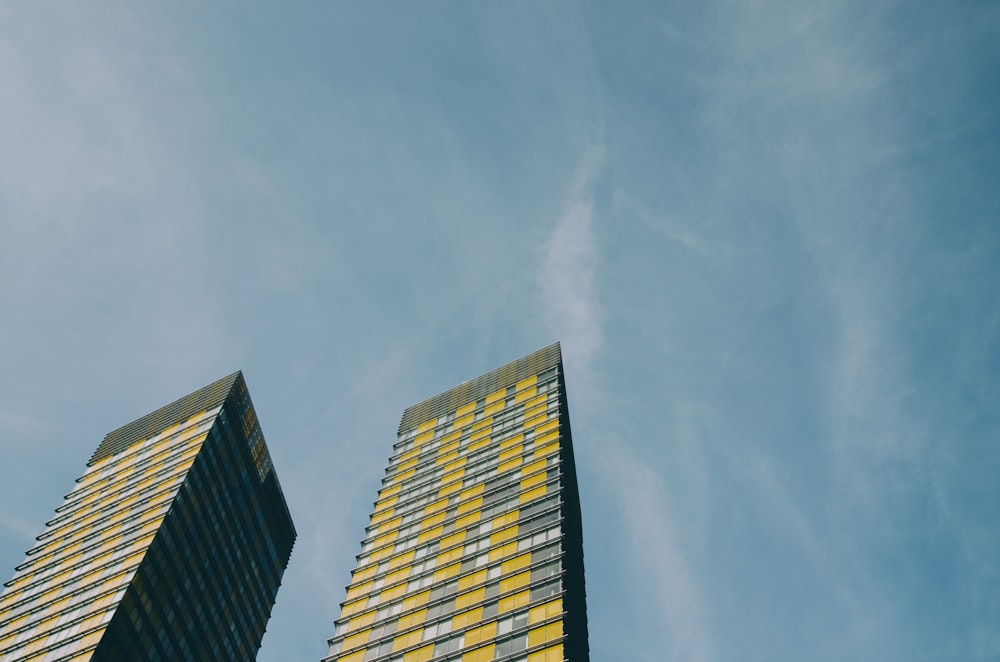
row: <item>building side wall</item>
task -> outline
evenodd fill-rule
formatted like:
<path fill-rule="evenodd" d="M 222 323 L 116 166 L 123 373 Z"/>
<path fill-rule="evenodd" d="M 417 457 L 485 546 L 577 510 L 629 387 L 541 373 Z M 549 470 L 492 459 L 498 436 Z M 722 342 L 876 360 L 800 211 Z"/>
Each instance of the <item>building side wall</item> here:
<path fill-rule="evenodd" d="M 95 654 L 94 661 L 135 660 L 254 660 L 294 541 L 294 531 L 272 472 L 263 482 L 242 422 L 256 418 L 248 415 L 247 403 L 234 396 L 227 400 L 172 507 Z"/>
<path fill-rule="evenodd" d="M 295 531 L 241 373 L 235 373 L 107 435 L 85 471 L 0 595 L 0 660 L 9 661 L 34 659 L 95 660 L 254 659 L 295 539 Z"/>

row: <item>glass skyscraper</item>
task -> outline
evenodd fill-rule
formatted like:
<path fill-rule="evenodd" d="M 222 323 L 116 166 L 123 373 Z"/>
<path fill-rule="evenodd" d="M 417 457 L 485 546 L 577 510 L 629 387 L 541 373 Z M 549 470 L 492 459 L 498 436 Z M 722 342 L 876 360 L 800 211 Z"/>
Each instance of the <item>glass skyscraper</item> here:
<path fill-rule="evenodd" d="M 556 343 L 405 410 L 398 434 L 347 592 L 324 662 L 424 662 L 428 661 L 587 662 L 588 656 L 581 518 L 560 348 Z"/>
<path fill-rule="evenodd" d="M 0 660 L 140 661 L 145 660 L 253 660 L 256 655 L 296 534 L 241 372 L 237 372 L 106 435 L 87 465 L 86 469 L 0 595 Z"/>

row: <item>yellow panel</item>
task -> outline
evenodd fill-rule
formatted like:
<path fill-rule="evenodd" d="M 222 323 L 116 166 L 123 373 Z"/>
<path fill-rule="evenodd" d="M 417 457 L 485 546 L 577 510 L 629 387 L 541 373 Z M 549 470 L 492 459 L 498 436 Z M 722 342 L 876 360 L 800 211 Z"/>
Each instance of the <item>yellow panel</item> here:
<path fill-rule="evenodd" d="M 124 574 L 109 578 L 104 581 L 101 585 L 100 591 L 110 591 L 116 589 L 122 582 L 123 584 Z"/>
<path fill-rule="evenodd" d="M 45 637 L 42 637 L 33 641 L 26 646 L 20 651 L 21 655 L 26 656 L 40 649 L 42 645 L 45 640 Z M 33 659 L 37 662 L 40 662 L 40 658 L 43 656 L 39 656 Z M 24 657 L 19 659 L 25 659 Z"/>
<path fill-rule="evenodd" d="M 386 509 L 394 505 L 398 501 L 398 497 L 392 495 L 392 497 L 378 501 L 376 504 L 374 513 L 377 513 Z M 374 516 L 373 519 L 374 522 Z"/>
<path fill-rule="evenodd" d="M 469 445 L 468 453 L 473 453 L 483 448 L 485 448 L 491 444 L 493 440 L 488 437 L 484 437 L 484 438 L 470 444 Z"/>
<path fill-rule="evenodd" d="M 389 563 L 389 568 L 390 570 L 398 568 L 403 565 L 408 565 L 413 559 L 415 554 L 415 550 L 411 550 L 407 552 L 391 559 Z"/>
<path fill-rule="evenodd" d="M 453 481 L 459 481 L 463 477 L 464 473 L 464 469 L 460 467 L 459 469 L 454 470 L 449 473 L 445 474 L 442 479 L 442 483 L 447 484 Z M 457 491 L 456 489 L 452 489 L 448 491 L 451 492 Z M 462 485 L 458 485 L 457 488 L 460 489 Z"/>
<path fill-rule="evenodd" d="M 484 422 L 492 422 L 491 418 L 478 422 L 477 430 L 472 433 L 469 438 L 470 443 L 478 442 L 485 438 L 488 438 L 491 432 L 491 427 L 488 426 L 484 427 Z"/>
<path fill-rule="evenodd" d="M 463 542 L 466 536 L 466 531 L 459 531 L 442 538 L 439 548 L 444 549 Z"/>
<path fill-rule="evenodd" d="M 455 610 L 457 610 L 481 602 L 485 599 L 485 587 L 479 588 L 464 594 L 459 594 L 456 599 Z"/>
<path fill-rule="evenodd" d="M 495 644 L 491 643 L 478 649 L 463 654 L 462 659 L 461 657 L 462 662 L 490 662 L 494 659 L 495 649 Z"/>
<path fill-rule="evenodd" d="M 496 402 L 505 400 L 507 391 L 506 387 L 493 392 L 486 396 L 485 401 L 485 405 L 490 405 Z"/>
<path fill-rule="evenodd" d="M 69 596 L 56 601 L 52 603 L 50 607 L 46 610 L 46 614 L 53 614 L 61 610 L 71 600 L 71 596 Z"/>
<path fill-rule="evenodd" d="M 412 448 L 401 455 L 400 456 L 400 461 L 403 462 L 410 460 L 412 458 L 416 459 L 419 454 L 420 450 L 419 448 Z"/>
<path fill-rule="evenodd" d="M 526 429 L 532 429 L 548 420 L 547 406 L 544 404 L 533 409 L 525 410 L 523 428 Z M 526 408 L 531 404 L 529 403 Z"/>
<path fill-rule="evenodd" d="M 402 604 L 402 610 L 408 610 L 427 603 L 429 599 L 430 591 L 429 589 L 422 592 L 405 598 Z"/>
<path fill-rule="evenodd" d="M 370 554 L 369 558 L 369 562 L 373 563 L 379 561 L 392 555 L 393 551 L 393 546 L 387 546 Z"/>
<path fill-rule="evenodd" d="M 458 518 L 455 524 L 456 528 L 465 528 L 479 520 L 481 513 L 477 511 L 463 516 Z"/>
<path fill-rule="evenodd" d="M 437 423 L 437 419 L 432 419 L 422 423 L 418 425 L 417 430 L 418 435 L 425 432 L 429 430 L 433 430 Z"/>
<path fill-rule="evenodd" d="M 461 457 L 456 460 L 446 465 L 444 468 L 445 473 L 449 473 L 464 467 L 466 461 L 465 457 Z"/>
<path fill-rule="evenodd" d="M 384 488 L 379 491 L 379 499 L 384 500 L 391 496 L 396 495 L 401 489 L 401 485 L 394 485 Z"/>
<path fill-rule="evenodd" d="M 432 539 L 437 538 L 441 534 L 443 530 L 443 526 L 438 526 L 434 528 L 426 531 L 421 532 L 418 536 L 418 542 L 425 542 Z"/>
<path fill-rule="evenodd" d="M 534 455 L 535 458 L 544 458 L 559 452 L 560 448 L 560 444 L 558 440 L 547 445 L 535 448 Z"/>
<path fill-rule="evenodd" d="M 476 608 L 459 614 L 454 617 L 452 623 L 452 631 L 456 631 L 478 623 L 482 620 L 483 607 L 478 607 Z"/>
<path fill-rule="evenodd" d="M 537 375 L 533 375 L 522 380 L 518 382 L 515 387 L 515 391 L 522 391 L 522 390 L 535 385 L 537 382 Z"/>
<path fill-rule="evenodd" d="M 557 429 L 535 437 L 535 442 L 536 450 L 546 444 L 553 441 L 557 441 L 560 436 L 560 431 Z"/>
<path fill-rule="evenodd" d="M 536 473 L 527 477 L 522 479 L 520 485 L 522 492 L 526 492 L 532 488 L 547 481 L 547 472 L 542 472 L 540 473 Z M 522 469 L 522 475 L 526 473 L 526 471 Z"/>
<path fill-rule="evenodd" d="M 530 578 L 530 572 L 526 571 L 500 581 L 500 592 L 503 593 L 521 588 L 528 585 Z"/>
<path fill-rule="evenodd" d="M 37 633 L 46 632 L 50 630 L 54 627 L 56 623 L 61 617 L 60 615 L 54 615 L 41 622 L 38 626 Z"/>
<path fill-rule="evenodd" d="M 439 491 L 439 495 L 443 497 L 456 492 L 460 491 L 462 487 L 461 481 L 457 481 L 443 487 Z"/>
<path fill-rule="evenodd" d="M 486 416 L 490 416 L 504 409 L 505 403 L 501 401 L 491 405 L 486 406 L 484 413 Z"/>
<path fill-rule="evenodd" d="M 380 548 L 394 541 L 398 535 L 398 530 L 392 530 L 376 537 L 373 542 L 373 548 Z"/>
<path fill-rule="evenodd" d="M 362 599 L 354 602 L 345 604 L 342 608 L 340 618 L 345 618 L 355 613 L 357 613 L 365 609 L 366 599 Z"/>
<path fill-rule="evenodd" d="M 432 643 L 407 653 L 403 656 L 403 662 L 426 662 L 433 657 L 434 644 Z"/>
<path fill-rule="evenodd" d="M 425 506 L 423 512 L 426 516 L 436 512 L 443 510 L 447 507 L 448 499 L 444 498 L 445 499 L 440 499 Z"/>
<path fill-rule="evenodd" d="M 424 622 L 427 613 L 427 609 L 422 609 L 400 618 L 397 627 L 397 629 L 401 631 Z"/>
<path fill-rule="evenodd" d="M 145 549 L 129 555 L 126 559 L 124 563 L 126 567 L 130 567 L 139 563 L 144 556 L 146 550 Z"/>
<path fill-rule="evenodd" d="M 386 522 L 381 526 L 380 530 L 388 530 L 396 528 L 400 525 L 402 521 L 402 517 L 397 517 Z"/>
<path fill-rule="evenodd" d="M 366 644 L 371 634 L 371 629 L 367 629 L 344 638 L 342 648 L 344 650 L 349 650 Z"/>
<path fill-rule="evenodd" d="M 500 452 L 498 459 L 499 462 L 503 462 L 515 456 L 520 455 L 522 451 L 522 447 L 513 447 Z"/>
<path fill-rule="evenodd" d="M 516 553 L 517 551 L 517 542 L 513 541 L 502 546 L 489 550 L 489 561 L 492 562 L 506 557 Z"/>
<path fill-rule="evenodd" d="M 532 608 L 529 613 L 529 624 L 534 624 L 562 614 L 562 598 L 560 597 L 554 600 Z"/>
<path fill-rule="evenodd" d="M 547 485 L 541 485 L 537 487 L 523 492 L 520 496 L 519 502 L 523 504 L 545 495 L 547 490 Z"/>
<path fill-rule="evenodd" d="M 436 459 L 435 462 L 436 465 L 441 465 L 450 462 L 458 457 L 458 451 L 453 451 L 441 456 Z"/>
<path fill-rule="evenodd" d="M 73 571 L 71 568 L 68 568 L 53 577 L 51 581 L 54 585 L 58 585 L 63 583 Z"/>
<path fill-rule="evenodd" d="M 527 662 L 563 662 L 563 646 L 561 642 L 560 643 L 542 650 L 534 652 L 528 655 Z"/>
<path fill-rule="evenodd" d="M 478 510 L 481 506 L 483 500 L 481 496 L 467 501 L 460 501 L 457 507 L 456 513 L 460 515 L 473 510 Z M 460 497 L 460 499 L 466 499 L 477 492 L 470 492 L 470 490 L 465 490 Z M 478 492 L 482 492 L 483 485 L 480 483 Z"/>
<path fill-rule="evenodd" d="M 362 662 L 365 651 L 361 650 L 347 655 L 338 657 L 338 662 Z"/>
<path fill-rule="evenodd" d="M 498 467 L 498 473 L 504 473 L 513 469 L 517 468 L 521 463 L 521 457 L 516 457 L 512 459 L 502 463 Z"/>
<path fill-rule="evenodd" d="M 528 648 L 532 647 L 552 641 L 560 639 L 563 633 L 561 620 L 546 625 L 529 630 L 528 635 Z"/>
<path fill-rule="evenodd" d="M 99 568 L 99 569 L 92 571 L 83 577 L 82 582 L 81 580 L 82 585 L 87 585 L 92 584 L 97 581 L 100 576 L 103 572 L 103 568 Z M 48 601 L 52 597 L 48 594 L 46 594 L 41 602 L 44 603 Z"/>
<path fill-rule="evenodd" d="M 537 460 L 531 463 L 524 466 L 522 473 L 523 475 L 527 475 L 534 472 L 546 469 L 547 462 L 543 459 L 541 460 Z"/>
<path fill-rule="evenodd" d="M 492 519 L 492 529 L 495 530 L 499 529 L 509 524 L 516 523 L 519 517 L 519 512 L 517 509 L 496 517 Z"/>
<path fill-rule="evenodd" d="M 490 537 L 490 545 L 493 546 L 499 544 L 516 537 L 517 535 L 517 525 L 492 533 Z"/>
<path fill-rule="evenodd" d="M 501 442 L 500 447 L 501 451 L 508 449 L 516 445 L 520 446 L 522 442 L 524 437 L 523 433 L 519 433 L 505 439 Z M 517 452 L 521 452 L 520 450 Z"/>
<path fill-rule="evenodd" d="M 376 511 L 371 517 L 370 521 L 372 525 L 379 524 L 379 523 L 392 517 L 393 515 L 393 511 L 392 507 L 387 509 L 380 512 Z"/>
<path fill-rule="evenodd" d="M 470 440 L 480 434 L 488 434 L 493 420 L 492 415 L 475 422 L 471 427 L 472 435 L 470 436 Z"/>
<path fill-rule="evenodd" d="M 521 570 L 531 565 L 531 552 L 527 552 L 505 561 L 501 564 L 501 573 L 504 575 Z"/>
<path fill-rule="evenodd" d="M 458 580 L 458 590 L 461 591 L 474 586 L 484 584 L 486 580 L 487 573 L 486 569 L 484 569 L 463 577 Z"/>
<path fill-rule="evenodd" d="M 473 412 L 476 407 L 476 402 L 474 401 L 461 406 L 457 409 L 455 413 L 456 417 L 457 418 Z"/>
<path fill-rule="evenodd" d="M 474 419 L 474 415 L 471 414 L 462 416 L 454 421 L 454 429 L 459 430 L 467 426 L 472 423 Z M 472 403 L 473 408 L 475 403 Z"/>
<path fill-rule="evenodd" d="M 556 429 L 559 427 L 559 423 L 558 419 L 556 419 L 539 426 L 535 430 L 536 435 L 540 435 L 550 430 Z"/>
<path fill-rule="evenodd" d="M 84 631 L 88 629 L 97 625 L 100 621 L 103 616 L 103 613 L 98 613 L 82 621 L 80 626 L 80 630 Z"/>
<path fill-rule="evenodd" d="M 450 550 L 440 553 L 437 558 L 437 565 L 442 565 L 462 558 L 463 554 L 463 548 L 460 546 Z"/>
<path fill-rule="evenodd" d="M 391 585 L 401 581 L 407 578 L 412 570 L 409 566 L 390 573 L 386 576 L 385 581 L 386 585 Z"/>
<path fill-rule="evenodd" d="M 487 641 L 495 637 L 497 625 L 495 621 L 482 626 L 475 628 L 466 631 L 465 638 L 465 646 L 472 646 L 483 641 Z"/>
<path fill-rule="evenodd" d="M 6 631 L 11 631 L 15 630 L 25 623 L 31 614 L 26 614 L 16 619 L 8 624 L 8 630 Z"/>
<path fill-rule="evenodd" d="M 518 593 L 501 599 L 498 605 L 498 613 L 505 613 L 527 605 L 530 601 L 530 590 L 526 589 Z"/>
<path fill-rule="evenodd" d="M 491 444 L 491 440 L 488 436 L 478 441 L 470 444 L 467 450 L 471 453 L 486 447 Z"/>
<path fill-rule="evenodd" d="M 536 396 L 526 403 L 525 407 L 528 408 L 546 404 L 549 397 L 547 393 L 541 393 Z"/>
<path fill-rule="evenodd" d="M 433 579 L 434 582 L 438 582 L 455 576 L 461 571 L 461 563 L 454 563 L 450 565 L 439 569 L 435 571 Z"/>
<path fill-rule="evenodd" d="M 353 631 L 359 628 L 369 626 L 374 620 L 376 612 L 372 611 L 352 619 L 348 623 L 347 631 Z"/>
<path fill-rule="evenodd" d="M 384 590 L 381 595 L 380 600 L 380 604 L 402 596 L 406 593 L 406 584 L 401 584 Z"/>
<path fill-rule="evenodd" d="M 356 583 L 372 577 L 377 573 L 377 565 L 373 564 L 361 570 L 355 571 L 352 575 L 352 583 Z"/>
<path fill-rule="evenodd" d="M 429 431 L 419 435 L 414 438 L 414 447 L 418 447 L 432 439 L 434 435 L 433 431 Z"/>
<path fill-rule="evenodd" d="M 410 469 L 399 472 L 393 476 L 392 480 L 394 483 L 403 481 L 411 476 L 415 474 L 415 469 Z"/>
<path fill-rule="evenodd" d="M 537 392 L 537 388 L 532 387 L 519 392 L 515 396 L 515 403 L 521 403 L 535 395 Z"/>

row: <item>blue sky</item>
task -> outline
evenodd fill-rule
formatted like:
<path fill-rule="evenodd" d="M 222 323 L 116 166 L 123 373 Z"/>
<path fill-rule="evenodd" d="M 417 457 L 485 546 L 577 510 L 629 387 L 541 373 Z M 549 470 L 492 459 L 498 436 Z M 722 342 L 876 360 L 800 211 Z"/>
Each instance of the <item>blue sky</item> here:
<path fill-rule="evenodd" d="M 243 369 L 300 535 L 258 659 L 318 660 L 324 649 L 403 408 L 555 340 L 563 342 L 582 493 L 591 643 L 595 661 L 1000 660 L 1000 185 L 1000 6 L 990 2 L 755 2 L 651 3 L 232 3 L 3 3 L 0 7 L 0 445 L 0 565 L 9 575 L 106 432 L 235 369 Z"/>

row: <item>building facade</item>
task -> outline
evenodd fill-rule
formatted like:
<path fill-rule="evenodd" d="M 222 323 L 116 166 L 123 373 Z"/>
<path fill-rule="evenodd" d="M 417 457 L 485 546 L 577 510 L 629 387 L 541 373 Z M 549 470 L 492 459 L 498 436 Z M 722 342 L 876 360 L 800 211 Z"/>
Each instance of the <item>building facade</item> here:
<path fill-rule="evenodd" d="M 86 469 L 0 595 L 0 660 L 253 660 L 257 653 L 296 534 L 242 375 L 239 371 L 108 434 L 88 462 Z"/>
<path fill-rule="evenodd" d="M 429 661 L 588 662 L 581 516 L 560 348 L 557 343 L 405 410 L 398 434 L 340 613 L 324 662 L 424 662 Z"/>

